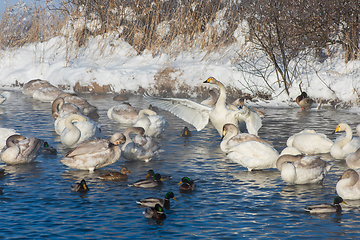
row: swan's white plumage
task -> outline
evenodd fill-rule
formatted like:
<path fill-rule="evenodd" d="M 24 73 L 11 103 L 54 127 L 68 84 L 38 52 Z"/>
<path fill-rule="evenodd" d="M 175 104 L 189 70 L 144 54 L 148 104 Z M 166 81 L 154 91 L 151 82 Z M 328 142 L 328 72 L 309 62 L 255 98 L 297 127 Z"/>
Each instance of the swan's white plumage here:
<path fill-rule="evenodd" d="M 35 160 L 39 154 L 40 149 L 43 144 L 43 141 L 39 139 L 33 137 L 29 138 L 16 134 L 9 137 L 6 142 L 6 146 L 4 146 L 0 154 L 0 157 L 3 162 L 7 164 L 20 164 L 29 163 L 35 161 Z"/>
<path fill-rule="evenodd" d="M 113 120 L 119 123 L 132 124 L 133 124 L 138 120 L 138 116 L 139 110 L 128 103 L 122 103 L 122 104 L 112 107 L 107 111 L 107 114 L 108 118 Z"/>
<path fill-rule="evenodd" d="M 121 154 L 121 150 L 119 144 L 123 144 L 125 141 L 124 135 L 121 133 L 116 133 L 108 140 L 102 139 L 98 139 L 86 141 L 79 144 L 78 146 L 68 153 L 66 155 L 61 161 L 62 163 L 71 168 L 93 171 L 96 169 L 101 168 L 114 163 L 120 158 Z"/>
<path fill-rule="evenodd" d="M 270 168 L 276 168 L 276 162 L 279 156 L 278 152 L 274 148 L 268 144 L 255 141 L 247 141 L 234 146 L 228 149 L 227 157 L 232 160 L 240 164 L 249 170 L 249 171 L 254 170 L 258 170 Z"/>
<path fill-rule="evenodd" d="M 355 200 L 359 200 L 360 198 L 360 189 L 359 172 L 352 169 L 347 169 L 342 175 L 339 179 L 336 185 L 336 191 L 338 195 L 344 199 Z"/>
<path fill-rule="evenodd" d="M 360 149 L 358 149 L 355 153 L 351 153 L 347 155 L 345 159 L 346 161 L 347 166 L 351 168 L 352 169 L 359 169 L 360 167 Z"/>
<path fill-rule="evenodd" d="M 44 102 L 53 102 L 62 91 L 58 88 L 54 86 L 46 86 L 35 90 L 33 93 L 32 97 L 37 100 Z"/>
<path fill-rule="evenodd" d="M 33 96 L 33 92 L 38 89 L 47 86 L 54 86 L 48 82 L 49 81 L 39 79 L 35 79 L 27 82 L 22 88 L 22 93 L 24 94 L 32 97 Z"/>
<path fill-rule="evenodd" d="M 245 106 L 240 110 L 230 110 L 226 105 L 226 91 L 223 84 L 212 77 L 209 77 L 204 83 L 216 84 L 220 90 L 220 94 L 218 99 L 214 108 L 197 103 L 188 99 L 172 98 L 158 98 L 144 94 L 144 98 L 148 100 L 152 104 L 170 112 L 176 116 L 191 124 L 199 131 L 200 131 L 207 125 L 210 119 L 212 124 L 217 130 L 221 137 L 223 125 L 227 123 L 231 123 L 238 127 L 239 122 L 246 122 L 247 129 L 249 133 L 256 135 L 258 134 L 258 129 L 262 126 L 261 119 L 257 114 L 247 107 Z"/>
<path fill-rule="evenodd" d="M 82 114 L 82 113 L 81 109 L 77 106 L 71 103 L 65 103 L 65 102 L 64 98 L 60 97 L 57 97 L 52 103 L 52 115 L 54 119 L 56 119 L 65 115 L 72 114 Z"/>
<path fill-rule="evenodd" d="M 73 104 L 78 107 L 81 111 L 81 113 L 90 118 L 98 118 L 99 116 L 97 107 L 91 104 L 84 98 L 72 93 L 62 93 L 57 96 L 63 98 L 66 104 Z"/>
<path fill-rule="evenodd" d="M 334 132 L 345 131 L 347 135 L 337 138 L 337 139 L 332 146 L 330 150 L 330 152 L 331 156 L 337 159 L 345 159 L 348 154 L 356 152 L 360 147 L 360 139 L 358 138 L 352 137 L 352 131 L 349 125 L 345 123 L 339 123 L 336 128 Z"/>
<path fill-rule="evenodd" d="M 6 141 L 9 136 L 16 134 L 16 130 L 12 129 L 4 128 L 0 128 L 0 149 L 1 149 L 6 145 Z"/>
<path fill-rule="evenodd" d="M 287 142 L 287 146 L 290 147 L 294 147 L 300 151 L 301 153 L 311 155 L 316 154 L 329 153 L 330 151 L 331 146 L 333 145 L 333 141 L 328 138 L 327 137 L 327 136 L 323 134 L 317 133 L 313 130 L 307 129 L 295 134 L 288 138 Z"/>
<path fill-rule="evenodd" d="M 322 160 L 320 157 L 316 156 L 294 155 L 286 155 L 286 154 L 279 157 L 276 164 L 278 169 L 281 173 L 281 177 L 285 182 L 293 184 L 302 184 L 317 183 L 322 182 L 328 172 L 329 172 L 333 165 L 327 162 Z"/>
<path fill-rule="evenodd" d="M 144 109 L 140 111 L 138 115 L 138 119 L 134 125 L 132 126 L 136 127 L 140 127 L 144 128 L 145 132 L 146 133 L 144 134 L 152 137 L 156 137 L 160 135 L 169 125 L 166 119 L 162 116 L 157 115 L 156 112 L 153 111 L 149 109 Z"/>

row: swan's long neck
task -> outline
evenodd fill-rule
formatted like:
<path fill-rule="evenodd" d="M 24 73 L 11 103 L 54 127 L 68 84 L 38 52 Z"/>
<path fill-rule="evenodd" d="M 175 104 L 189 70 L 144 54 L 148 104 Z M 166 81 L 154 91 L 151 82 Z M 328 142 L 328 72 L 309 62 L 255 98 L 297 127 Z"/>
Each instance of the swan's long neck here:
<path fill-rule="evenodd" d="M 142 109 L 138 114 L 138 118 L 140 119 L 146 116 L 157 115 L 156 112 L 153 111 L 149 109 Z"/>
<path fill-rule="evenodd" d="M 73 125 L 73 121 L 87 121 L 87 120 L 84 116 L 76 115 L 78 114 L 73 114 L 68 116 L 65 122 L 65 127 L 70 130 L 70 129 L 75 128 L 77 127 Z"/>
<path fill-rule="evenodd" d="M 217 100 L 216 106 L 226 106 L 226 90 L 224 86 L 221 82 L 217 81 L 215 83 L 219 88 L 220 92 L 219 96 Z"/>
<path fill-rule="evenodd" d="M 344 138 L 340 141 L 339 142 L 339 143 L 342 147 L 349 143 L 351 141 L 352 137 L 352 131 L 350 127 L 348 126 L 346 126 L 345 129 L 346 134 Z"/>
<path fill-rule="evenodd" d="M 277 169 L 280 171 L 282 170 L 282 167 L 283 163 L 288 162 L 294 162 L 302 158 L 302 156 L 300 155 L 296 156 L 290 155 L 282 155 L 284 156 L 280 156 L 277 161 L 276 164 Z"/>

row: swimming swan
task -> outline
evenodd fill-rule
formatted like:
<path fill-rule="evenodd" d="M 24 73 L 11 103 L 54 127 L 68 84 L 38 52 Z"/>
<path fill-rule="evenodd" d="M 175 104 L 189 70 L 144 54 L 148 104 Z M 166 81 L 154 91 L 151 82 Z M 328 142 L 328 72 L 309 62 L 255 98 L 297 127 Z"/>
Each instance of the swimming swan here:
<path fill-rule="evenodd" d="M 81 111 L 81 113 L 90 118 L 95 119 L 99 118 L 98 111 L 97 107 L 91 104 L 84 98 L 77 95 L 73 93 L 62 93 L 57 96 L 57 97 L 61 97 L 64 99 L 65 103 L 69 103 L 73 104 L 78 107 Z"/>
<path fill-rule="evenodd" d="M 298 149 L 301 153 L 310 155 L 326 153 L 329 153 L 331 148 L 333 144 L 333 141 L 328 138 L 325 134 L 317 133 L 313 130 L 307 129 L 295 134 L 288 138 L 287 142 L 287 146 L 290 147 L 294 147 Z"/>
<path fill-rule="evenodd" d="M 353 138 L 352 135 L 352 131 L 349 125 L 345 123 L 339 123 L 336 128 L 334 132 L 335 133 L 341 131 L 345 131 L 346 133 L 345 137 L 340 137 L 335 141 L 330 150 L 330 155 L 336 159 L 345 159 L 347 155 L 351 153 L 355 153 L 360 147 L 360 139 L 358 138 Z"/>
<path fill-rule="evenodd" d="M 58 88 L 54 86 L 44 86 L 34 91 L 32 97 L 37 100 L 44 102 L 53 102 L 61 92 L 63 91 Z"/>
<path fill-rule="evenodd" d="M 138 119 L 134 125 L 132 126 L 136 127 L 140 127 L 144 128 L 145 132 L 145 135 L 153 137 L 158 137 L 161 133 L 165 131 L 165 130 L 169 125 L 168 121 L 162 116 L 157 115 L 157 113 L 149 109 L 144 109 L 140 111 L 138 115 Z"/>
<path fill-rule="evenodd" d="M 178 117 L 191 124 L 200 132 L 208 123 L 209 119 L 221 137 L 223 125 L 227 123 L 231 123 L 238 127 L 239 122 L 246 122 L 248 132 L 257 136 L 258 131 L 262 124 L 261 119 L 258 115 L 246 106 L 245 106 L 240 110 L 230 110 L 226 105 L 226 91 L 223 84 L 212 77 L 209 77 L 204 83 L 214 84 L 219 87 L 220 91 L 219 97 L 214 108 L 197 103 L 188 99 L 172 98 L 158 98 L 148 95 L 144 95 L 144 98 L 148 100 L 152 104 L 157 106 L 172 113 Z"/>
<path fill-rule="evenodd" d="M 40 152 L 40 148 L 41 148 L 43 144 L 43 140 L 38 139 L 33 137 L 27 138 L 21 135 L 16 134 L 8 137 L 6 143 L 0 154 L 1 155 L 1 159 L 4 163 L 9 164 L 18 164 L 29 163 L 35 161 Z"/>
<path fill-rule="evenodd" d="M 110 108 L 107 113 L 108 118 L 113 120 L 119 123 L 132 124 L 134 124 L 138 119 L 138 117 L 139 109 L 136 108 L 130 105 L 129 103 L 125 102 L 121 104 Z"/>
<path fill-rule="evenodd" d="M 276 168 L 276 162 L 279 156 L 278 152 L 271 145 L 264 143 L 256 141 L 246 141 L 232 147 L 228 148 L 228 152 L 227 157 L 232 160 L 240 164 L 249 170 L 249 171 L 254 170 L 258 170 L 270 168 Z"/>
<path fill-rule="evenodd" d="M 283 155 L 278 158 L 276 165 L 277 169 L 281 172 L 281 179 L 287 183 L 294 184 L 302 184 L 317 183 L 322 182 L 328 172 L 329 172 L 333 165 L 327 162 L 322 160 L 320 157 L 316 156 L 294 155 Z"/>
<path fill-rule="evenodd" d="M 65 103 L 65 102 L 64 98 L 60 97 L 58 97 L 53 101 L 52 106 L 52 116 L 54 119 L 58 119 L 58 118 L 63 116 L 66 114 L 74 113 L 77 114 L 82 114 L 80 108 L 75 105 L 71 103 Z"/>
<path fill-rule="evenodd" d="M 61 161 L 62 163 L 71 168 L 79 169 L 84 170 L 88 170 L 91 172 L 97 169 L 107 166 L 116 162 L 120 158 L 121 154 L 121 150 L 119 145 L 123 144 L 125 142 L 125 138 L 123 134 L 118 132 L 112 135 L 109 140 L 103 139 L 98 139 L 86 141 L 81 143 L 76 147 L 65 155 L 65 156 Z"/>
<path fill-rule="evenodd" d="M 220 144 L 220 147 L 223 152 L 228 152 L 229 150 L 228 149 L 238 144 L 248 141 L 256 141 L 272 145 L 270 142 L 266 141 L 255 135 L 246 133 L 241 133 L 237 127 L 235 125 L 231 124 L 226 124 L 223 126 L 222 141 Z"/>
<path fill-rule="evenodd" d="M 356 171 L 352 169 L 347 169 L 342 175 L 339 179 L 336 185 L 336 191 L 338 195 L 344 199 L 355 200 L 356 200 L 360 199 L 360 189 L 359 172 Z"/>
<path fill-rule="evenodd" d="M 144 136 L 145 130 L 141 127 L 129 127 L 124 131 L 124 135 L 126 139 L 126 141 L 121 148 L 123 157 L 129 160 L 142 160 L 146 162 L 149 162 L 154 156 L 159 154 L 162 151 L 159 151 L 159 145 L 157 146 L 153 144 L 158 142 L 152 140 L 148 143 L 149 140 L 145 139 L 147 138 L 142 138 L 140 143 L 132 140 L 130 136 L 130 133 L 135 133 L 141 135 L 139 136 Z M 147 136 L 146 137 L 151 139 L 151 137 Z"/>

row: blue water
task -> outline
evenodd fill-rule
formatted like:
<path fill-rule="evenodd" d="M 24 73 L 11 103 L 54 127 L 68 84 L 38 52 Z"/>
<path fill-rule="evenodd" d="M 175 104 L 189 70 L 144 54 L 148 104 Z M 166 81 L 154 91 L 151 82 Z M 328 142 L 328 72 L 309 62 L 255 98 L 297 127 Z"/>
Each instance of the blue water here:
<path fill-rule="evenodd" d="M 0 106 L 0 126 L 13 129 L 26 136 L 34 136 L 43 139 L 58 150 L 58 156 L 39 156 L 35 164 L 12 166 L 1 165 L 7 174 L 0 181 L 4 194 L 0 196 L 0 237 L 10 239 L 54 238 L 59 239 L 161 238 L 176 239 L 202 239 L 279 238 L 285 239 L 312 238 L 360 238 L 359 201 L 349 201 L 342 214 L 330 214 L 310 215 L 304 211 L 304 205 L 327 202 L 331 203 L 335 195 L 336 181 L 347 167 L 343 160 L 333 160 L 328 154 L 322 157 L 335 164 L 322 184 L 288 186 L 281 180 L 279 172 L 275 169 L 250 172 L 225 157 L 219 148 L 220 140 L 216 130 L 209 126 L 199 133 L 190 127 L 194 135 L 187 140 L 178 136 L 183 127 L 189 125 L 171 114 L 160 110 L 159 114 L 164 115 L 170 123 L 169 127 L 158 140 L 165 151 L 158 157 L 148 163 L 127 160 L 120 158 L 118 162 L 93 173 L 71 169 L 62 164 L 60 160 L 67 150 L 63 148 L 58 137 L 53 130 L 53 122 L 50 103 L 42 103 L 24 95 L 18 91 L 13 91 L 9 100 Z M 286 139 L 291 135 L 305 128 L 310 128 L 326 134 L 331 138 L 339 136 L 331 134 L 339 122 L 346 122 L 354 129 L 358 122 L 359 116 L 329 109 L 303 112 L 297 109 L 264 109 L 268 115 L 263 121 L 260 136 L 272 142 L 279 152 L 285 147 Z M 160 222 L 145 218 L 142 213 L 144 208 L 135 204 L 136 200 L 147 197 L 164 197 L 167 191 L 173 191 L 178 201 L 171 200 L 171 209 L 165 211 L 167 218 Z M 100 117 L 98 121 L 102 127 L 102 133 L 106 136 L 127 127 L 109 120 L 105 114 L 109 108 L 119 103 L 112 100 L 113 95 L 82 95 L 99 108 Z M 171 175 L 174 179 L 164 182 L 162 189 L 140 189 L 127 186 L 132 182 L 144 177 L 150 168 L 164 175 Z M 96 177 L 108 170 L 117 170 L 126 165 L 132 173 L 127 182 L 114 182 L 101 180 Z M 191 193 L 180 193 L 177 184 L 184 175 L 196 180 L 197 189 Z M 85 178 L 91 190 L 85 194 L 72 193 L 69 186 L 81 178 Z M 139 96 L 133 96 L 128 100 L 132 105 L 143 108 L 149 105 Z"/>

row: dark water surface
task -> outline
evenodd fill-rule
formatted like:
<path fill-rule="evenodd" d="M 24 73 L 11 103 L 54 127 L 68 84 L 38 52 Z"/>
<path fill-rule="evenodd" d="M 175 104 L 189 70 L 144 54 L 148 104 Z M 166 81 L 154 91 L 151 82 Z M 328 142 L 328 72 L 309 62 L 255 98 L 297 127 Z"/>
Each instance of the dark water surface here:
<path fill-rule="evenodd" d="M 70 169 L 59 161 L 67 150 L 63 148 L 54 130 L 50 103 L 42 103 L 15 91 L 7 101 L 0 106 L 0 126 L 8 128 L 13 128 L 23 135 L 41 138 L 59 150 L 57 156 L 38 156 L 36 164 L 13 166 L 2 165 L 6 172 L 6 176 L 0 179 L 0 186 L 5 194 L 0 195 L 0 237 L 11 239 L 55 238 L 82 239 L 136 238 L 143 239 L 159 238 L 178 239 L 237 239 L 241 237 L 250 238 L 333 238 L 360 238 L 360 218 L 359 211 L 360 201 L 350 201 L 342 214 L 330 214 L 310 215 L 303 210 L 305 205 L 334 201 L 336 180 L 347 168 L 344 160 L 334 160 L 328 155 L 324 155 L 325 159 L 335 164 L 322 184 L 304 185 L 287 185 L 280 179 L 280 172 L 275 169 L 249 172 L 244 168 L 228 159 L 219 147 L 220 139 L 215 129 L 208 127 L 197 133 L 192 126 L 193 136 L 187 140 L 178 136 L 183 127 L 189 125 L 171 114 L 160 110 L 159 114 L 164 115 L 171 125 L 158 140 L 165 152 L 148 163 L 128 160 L 121 158 L 115 164 L 93 172 Z M 264 109 L 268 115 L 264 120 L 259 136 L 273 142 L 275 148 L 280 152 L 284 147 L 289 136 L 306 128 L 310 128 L 334 138 L 339 135 L 331 135 L 338 123 L 346 121 L 354 130 L 360 116 L 339 111 L 329 110 L 303 112 L 299 109 L 270 109 Z M 137 205 L 135 201 L 147 197 L 164 197 L 167 191 L 173 191 L 178 201 L 171 200 L 171 209 L 166 211 L 167 219 L 161 222 L 147 219 L 142 214 L 144 208 Z M 83 95 L 89 102 L 98 107 L 103 136 L 109 136 L 116 131 L 124 129 L 128 126 L 118 124 L 107 118 L 106 112 L 111 107 L 120 103 L 112 100 L 113 95 Z M 171 175 L 174 179 L 164 182 L 162 189 L 140 189 L 128 186 L 129 183 L 144 177 L 150 168 L 164 175 Z M 96 178 L 107 170 L 117 170 L 126 165 L 132 173 L 127 182 L 118 182 L 104 181 Z M 180 193 L 177 184 L 184 175 L 196 180 L 197 188 L 193 193 Z M 91 191 L 86 194 L 71 193 L 70 186 L 80 178 L 85 178 Z M 143 109 L 149 105 L 139 96 L 134 96 L 129 99 L 130 104 Z"/>

